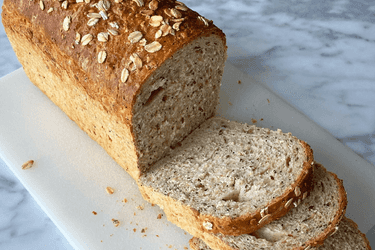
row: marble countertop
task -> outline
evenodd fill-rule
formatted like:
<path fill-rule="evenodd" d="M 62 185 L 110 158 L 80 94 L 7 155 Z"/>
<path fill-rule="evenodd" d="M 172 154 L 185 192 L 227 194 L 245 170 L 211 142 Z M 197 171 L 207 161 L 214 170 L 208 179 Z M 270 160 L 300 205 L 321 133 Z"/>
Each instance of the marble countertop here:
<path fill-rule="evenodd" d="M 210 19 L 227 34 L 229 61 L 244 72 L 256 76 L 261 82 L 324 128 L 366 160 L 375 165 L 375 8 L 375 2 L 359 0 L 334 0 L 330 1 L 316 0 L 255 0 L 251 1 L 217 0 L 198 1 L 194 0 L 185 0 L 186 5 Z M 0 249 L 73 249 L 52 222 L 44 213 L 0 158 Z M 0 78 L 21 67 L 14 53 L 5 34 L 3 26 L 0 24 Z M 375 228 L 366 233 L 371 243 L 375 245 Z"/>

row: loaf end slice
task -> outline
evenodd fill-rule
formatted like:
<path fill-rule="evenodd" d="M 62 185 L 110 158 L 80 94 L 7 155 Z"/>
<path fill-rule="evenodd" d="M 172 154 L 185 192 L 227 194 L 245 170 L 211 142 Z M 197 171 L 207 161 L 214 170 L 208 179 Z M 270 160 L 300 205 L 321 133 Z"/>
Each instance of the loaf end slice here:
<path fill-rule="evenodd" d="M 247 234 L 238 236 L 227 236 L 220 234 L 204 234 L 201 239 L 194 238 L 190 243 L 193 249 L 211 249 L 229 250 L 240 249 L 244 250 L 267 249 L 311 249 L 315 248 L 324 249 L 346 249 L 344 248 L 330 248 L 336 245 L 341 246 L 345 244 L 338 245 L 337 241 L 331 239 L 342 239 L 349 229 L 357 232 L 353 236 L 349 236 L 345 239 L 349 241 L 356 239 L 358 243 L 364 240 L 358 238 L 359 234 L 354 225 L 345 220 L 339 228 L 338 226 L 346 211 L 347 197 L 341 180 L 334 174 L 329 172 L 322 166 L 317 164 L 315 168 L 313 180 L 314 187 L 309 196 L 303 200 L 297 202 L 297 206 L 292 209 L 284 216 L 279 219 L 274 221 L 251 234 Z M 356 248 L 346 248 L 349 249 L 358 249 Z M 322 245 L 325 239 L 326 243 Z"/>
<path fill-rule="evenodd" d="M 209 21 L 179 2 L 170 0 L 152 1 L 120 1 L 94 0 L 89 3 L 82 1 L 70 1 L 65 9 L 59 1 L 35 1 L 5 0 L 3 5 L 2 20 L 6 32 L 14 50 L 28 77 L 39 88 L 92 138 L 97 142 L 136 180 L 139 176 L 200 124 L 215 115 L 219 97 L 220 84 L 226 58 L 226 39 L 222 31 Z"/>
<path fill-rule="evenodd" d="M 313 156 L 312 151 L 308 145 L 290 134 L 240 123 L 218 117 L 214 117 L 207 121 L 191 134 L 167 157 L 160 161 L 141 177 L 138 183 L 143 197 L 151 203 L 159 205 L 165 212 L 169 220 L 195 236 L 201 236 L 203 232 L 237 235 L 252 232 L 283 215 L 294 206 L 293 203 L 307 196 L 311 188 L 312 166 Z"/>
<path fill-rule="evenodd" d="M 356 223 L 350 219 L 344 216 L 338 227 L 337 231 L 326 239 L 322 245 L 318 247 L 314 248 L 310 248 L 308 249 L 331 250 L 371 250 L 371 247 L 367 238 L 365 234 L 360 231 Z M 196 250 L 211 250 L 211 248 L 206 245 L 201 239 L 197 238 L 192 238 L 189 242 L 191 249 Z"/>

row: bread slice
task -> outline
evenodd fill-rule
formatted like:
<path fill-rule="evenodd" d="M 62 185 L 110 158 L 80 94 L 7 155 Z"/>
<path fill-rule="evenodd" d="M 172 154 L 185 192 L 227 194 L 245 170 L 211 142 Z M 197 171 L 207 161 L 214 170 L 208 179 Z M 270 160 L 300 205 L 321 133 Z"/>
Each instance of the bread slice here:
<path fill-rule="evenodd" d="M 314 170 L 313 182 L 314 187 L 309 196 L 298 204 L 300 201 L 295 204 L 298 207 L 293 208 L 283 217 L 274 221 L 258 230 L 251 235 L 247 234 L 238 236 L 227 236 L 219 234 L 211 234 L 205 233 L 202 237 L 203 241 L 195 238 L 190 242 L 192 249 L 196 250 L 201 249 L 231 250 L 238 249 L 244 250 L 267 249 L 310 249 L 322 245 L 325 239 L 333 234 L 333 237 L 344 238 L 343 233 L 335 233 L 339 227 L 338 226 L 346 211 L 347 197 L 341 180 L 334 174 L 329 172 L 322 166 L 317 164 Z M 338 244 L 336 240 L 331 240 L 325 245 L 327 249 L 336 249 L 330 247 Z M 347 232 L 344 225 L 340 232 Z M 351 224 L 349 228 L 354 228 Z M 206 242 L 209 246 L 205 247 Z M 349 239 L 353 237 L 349 236 Z"/>
<path fill-rule="evenodd" d="M 336 233 L 332 235 L 325 240 L 323 245 L 318 250 L 328 250 L 332 249 L 343 250 L 371 250 L 370 244 L 365 234 L 364 234 L 358 229 L 358 225 L 352 220 L 344 216 L 344 217 L 340 223 L 339 227 Z"/>
<path fill-rule="evenodd" d="M 2 15 L 2 21 L 7 35 L 18 58 L 30 80 L 39 88 L 92 138 L 97 142 L 136 180 L 151 165 L 166 154 L 173 147 L 204 121 L 215 115 L 219 97 L 220 84 L 226 58 L 226 38 L 222 31 L 209 21 L 179 2 L 172 0 L 123 1 L 93 0 L 89 3 L 82 1 L 68 1 L 67 8 L 63 8 L 60 1 L 38 1 L 4 0 Z"/>
<path fill-rule="evenodd" d="M 290 134 L 240 123 L 217 117 L 208 120 L 184 140 L 181 145 L 175 148 L 170 156 L 164 158 L 158 162 L 146 173 L 141 177 L 138 183 L 143 197 L 151 203 L 159 205 L 165 212 L 168 219 L 193 235 L 199 237 L 205 232 L 232 235 L 238 235 L 252 232 L 283 215 L 293 206 L 291 202 L 296 202 L 306 196 L 311 188 L 313 153 L 308 145 Z"/>
<path fill-rule="evenodd" d="M 323 245 L 319 246 L 314 249 L 325 250 L 371 250 L 371 247 L 367 238 L 365 234 L 360 231 L 356 223 L 350 219 L 344 216 L 342 220 L 339 225 L 338 230 L 324 241 Z M 211 248 L 206 245 L 201 239 L 197 238 L 193 238 L 189 241 L 191 249 L 196 250 L 211 250 Z M 312 248 L 308 248 L 311 250 Z"/>

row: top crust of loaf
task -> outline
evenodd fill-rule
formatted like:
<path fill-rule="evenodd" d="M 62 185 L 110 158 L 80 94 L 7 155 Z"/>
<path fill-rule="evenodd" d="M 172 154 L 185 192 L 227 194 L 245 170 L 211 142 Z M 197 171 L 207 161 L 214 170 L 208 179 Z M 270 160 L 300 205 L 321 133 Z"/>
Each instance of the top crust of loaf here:
<path fill-rule="evenodd" d="M 198 37 L 215 35 L 221 38 L 225 46 L 225 35 L 211 22 L 185 6 L 173 0 L 158 1 L 157 10 L 150 10 L 150 0 L 117 1 L 111 1 L 107 12 L 108 20 L 101 18 L 95 25 L 89 26 L 89 13 L 99 13 L 99 9 L 93 5 L 98 4 L 98 0 L 86 2 L 68 2 L 67 9 L 62 8 L 62 2 L 56 1 L 38 1 L 4 0 L 2 16 L 4 22 L 10 21 L 15 13 L 28 19 L 34 26 L 38 26 L 45 30 L 45 34 L 34 34 L 34 42 L 45 48 L 45 53 L 58 56 L 53 58 L 69 67 L 76 67 L 75 77 L 83 86 L 91 97 L 100 102 L 110 112 L 115 112 L 124 119 L 125 123 L 129 124 L 132 114 L 132 109 L 142 85 L 153 71 L 177 51 Z M 160 42 L 161 49 L 153 53 L 146 51 L 141 41 L 133 43 L 128 39 L 130 34 L 138 30 L 146 40 L 147 45 L 155 41 Z M 155 34 L 160 30 L 162 25 L 155 27 L 150 24 L 153 16 L 162 16 L 165 22 L 171 24 L 165 29 L 175 33 L 175 35 L 169 34 L 156 39 Z M 119 35 L 110 35 L 107 42 L 98 41 L 98 33 L 107 32 L 108 28 L 117 31 Z M 134 64 L 131 57 L 135 52 L 142 62 L 142 66 L 132 71 Z M 88 34 L 94 35 L 92 41 L 86 45 L 82 45 L 82 37 Z M 130 74 L 125 84 L 121 80 L 121 74 L 126 67 Z M 180 17 L 184 19 L 177 29 L 173 29 L 173 24 L 179 22 Z M 22 28 L 23 23 L 17 25 L 20 32 L 29 32 Z M 61 50 L 66 56 L 62 57 L 56 52 Z M 99 63 L 99 56 L 105 58 L 103 63 Z M 118 29 L 112 26 L 114 22 L 118 24 Z M 81 38 L 76 43 L 77 35 Z M 105 51 L 105 55 L 100 51 Z"/>

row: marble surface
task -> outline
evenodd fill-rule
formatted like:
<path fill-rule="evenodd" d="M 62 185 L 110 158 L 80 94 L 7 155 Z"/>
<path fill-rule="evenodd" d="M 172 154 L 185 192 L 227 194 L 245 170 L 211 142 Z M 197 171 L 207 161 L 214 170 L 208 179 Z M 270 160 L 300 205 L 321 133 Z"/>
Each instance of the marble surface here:
<path fill-rule="evenodd" d="M 369 162 L 375 164 L 375 69 L 375 2 L 360 0 L 334 0 L 330 1 L 316 0 L 256 0 L 252 1 L 216 0 L 185 0 L 188 6 L 210 19 L 226 33 L 229 47 L 229 61 L 241 70 L 257 77 L 260 81 L 332 134 Z M 0 158 L 0 249 L 73 249 L 67 241 L 6 166 Z M 0 77 L 12 72 L 20 66 L 0 24 Z M 371 243 L 375 246 L 375 228 L 366 233 Z"/>

